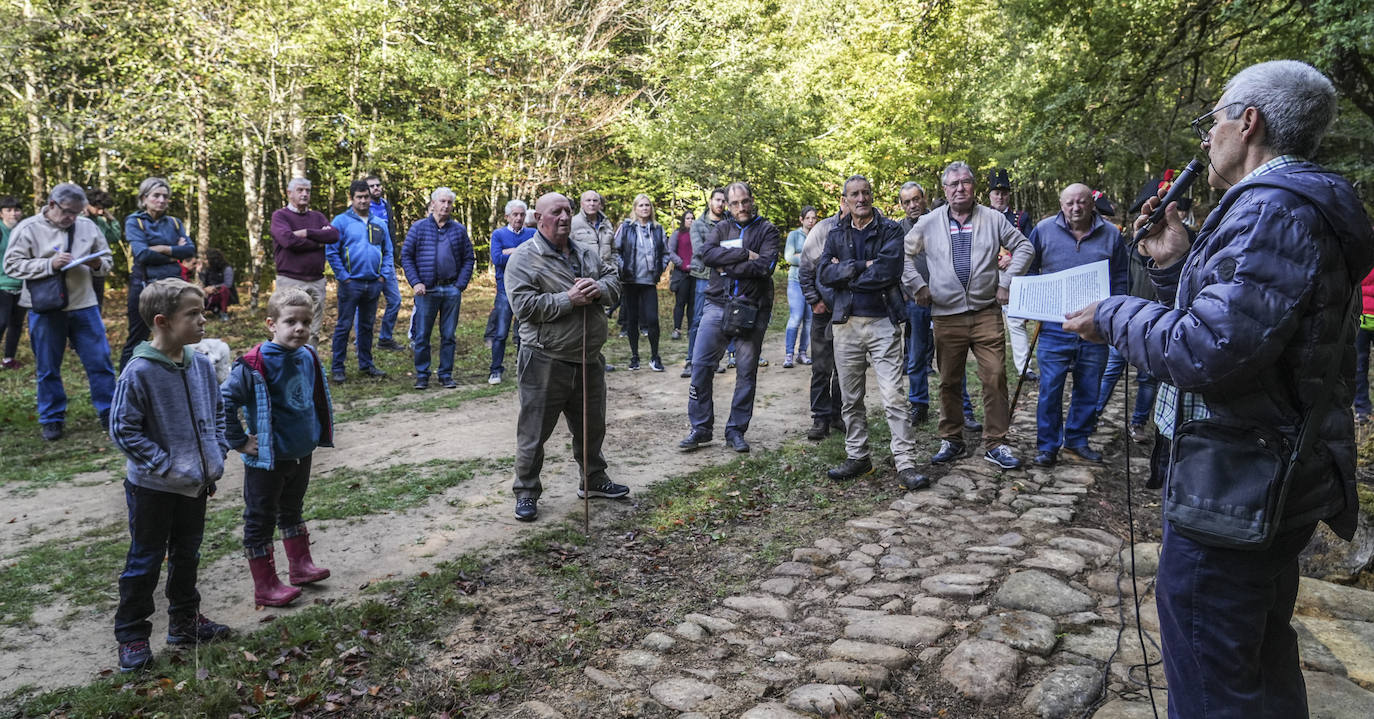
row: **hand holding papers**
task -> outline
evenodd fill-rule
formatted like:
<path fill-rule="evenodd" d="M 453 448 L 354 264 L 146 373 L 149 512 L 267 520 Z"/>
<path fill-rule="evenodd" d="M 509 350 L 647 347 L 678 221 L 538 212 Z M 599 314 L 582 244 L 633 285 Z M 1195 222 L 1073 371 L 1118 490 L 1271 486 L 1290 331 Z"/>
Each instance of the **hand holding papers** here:
<path fill-rule="evenodd" d="M 1013 277 L 1010 292 L 1010 302 L 1007 307 L 1007 315 L 1012 317 L 1058 323 L 1063 323 L 1068 312 L 1079 310 L 1088 305 L 1106 298 L 1111 294 L 1107 260 L 1092 263 L 1045 275 Z"/>
<path fill-rule="evenodd" d="M 79 257 L 75 258 L 61 268 L 62 272 L 68 270 L 97 258 L 112 254 L 109 249 L 98 251 Z"/>

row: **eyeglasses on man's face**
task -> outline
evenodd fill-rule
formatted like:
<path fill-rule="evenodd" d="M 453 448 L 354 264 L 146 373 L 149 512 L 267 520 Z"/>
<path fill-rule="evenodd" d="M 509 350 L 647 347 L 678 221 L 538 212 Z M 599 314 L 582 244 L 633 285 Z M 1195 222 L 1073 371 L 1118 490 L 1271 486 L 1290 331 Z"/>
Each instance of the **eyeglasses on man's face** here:
<path fill-rule="evenodd" d="M 1211 111 L 1192 120 L 1190 125 L 1201 141 L 1208 141 L 1212 127 L 1215 125 L 1215 115 L 1231 107 L 1243 104 L 1241 101 L 1232 102 L 1216 107 Z M 1205 127 L 1202 123 L 1207 123 Z"/>

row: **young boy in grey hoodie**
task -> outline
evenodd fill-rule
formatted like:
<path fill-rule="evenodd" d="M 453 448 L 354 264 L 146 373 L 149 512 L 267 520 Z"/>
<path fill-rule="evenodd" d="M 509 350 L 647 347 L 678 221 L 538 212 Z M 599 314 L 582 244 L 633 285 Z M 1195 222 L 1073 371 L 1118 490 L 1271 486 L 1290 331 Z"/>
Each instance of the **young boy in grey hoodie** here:
<path fill-rule="evenodd" d="M 209 359 L 185 346 L 199 342 L 204 336 L 204 297 L 201 289 L 176 277 L 151 282 L 140 295 L 138 311 L 151 330 L 151 340 L 139 344 L 118 380 L 111 409 L 110 435 L 127 458 L 127 477 L 124 484 L 131 538 L 126 564 L 119 578 L 120 597 L 114 623 L 121 672 L 143 668 L 153 660 L 149 644 L 154 598 L 163 558 L 167 556 L 168 644 L 200 644 L 227 636 L 231 630 L 200 615 L 196 581 L 207 501 L 222 474 L 227 451 L 224 412 L 215 370 Z"/>

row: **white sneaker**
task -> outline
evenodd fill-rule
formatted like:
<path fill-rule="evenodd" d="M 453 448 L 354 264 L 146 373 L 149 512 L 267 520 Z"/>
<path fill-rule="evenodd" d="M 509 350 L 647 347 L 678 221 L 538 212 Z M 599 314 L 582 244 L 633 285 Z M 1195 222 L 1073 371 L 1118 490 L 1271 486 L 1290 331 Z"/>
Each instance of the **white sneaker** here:
<path fill-rule="evenodd" d="M 488 379 L 488 385 L 496 385 L 502 383 L 502 374 L 499 372 L 492 372 Z"/>

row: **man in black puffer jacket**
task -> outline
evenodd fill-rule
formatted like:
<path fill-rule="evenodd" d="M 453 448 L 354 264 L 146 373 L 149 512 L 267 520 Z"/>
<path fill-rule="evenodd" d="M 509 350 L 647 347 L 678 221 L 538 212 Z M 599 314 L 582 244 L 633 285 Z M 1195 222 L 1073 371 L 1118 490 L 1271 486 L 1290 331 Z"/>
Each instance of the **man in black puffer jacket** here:
<path fill-rule="evenodd" d="M 1345 179 L 1308 161 L 1337 111 L 1334 87 L 1319 71 L 1296 61 L 1274 61 L 1247 67 L 1229 81 L 1213 110 L 1192 123 L 1210 160 L 1208 184 L 1226 192 L 1191 244 L 1175 207 L 1141 244 L 1160 302 L 1118 295 L 1074 313 L 1064 327 L 1089 339 L 1107 339 L 1129 362 L 1161 380 L 1155 420 L 1167 439 L 1188 421 L 1214 426 L 1228 422 L 1279 433 L 1295 448 L 1304 416 L 1316 404 L 1310 445 L 1297 462 L 1272 545 L 1248 550 L 1202 533 L 1180 513 L 1166 518 L 1156 590 L 1171 717 L 1308 717 L 1295 633 L 1290 625 L 1298 584 L 1297 557 L 1321 520 L 1348 540 L 1356 528 L 1354 431 L 1351 410 L 1355 330 L 1353 294 L 1374 263 L 1374 232 L 1354 190 Z M 1267 479 L 1254 473 L 1190 472 L 1176 454 L 1156 466 L 1166 469 L 1165 507 L 1227 504 Z M 1235 444 L 1218 447 L 1216 465 L 1234 467 L 1250 454 Z M 1180 496 L 1184 487 L 1211 489 L 1206 495 Z M 1148 215 L 1159 203 L 1156 197 L 1141 211 Z"/>

